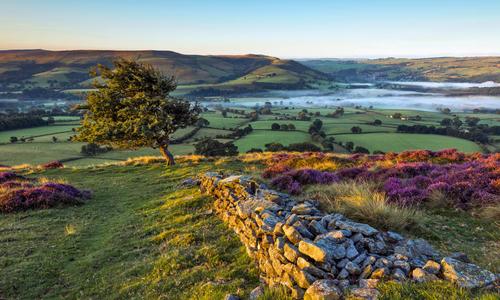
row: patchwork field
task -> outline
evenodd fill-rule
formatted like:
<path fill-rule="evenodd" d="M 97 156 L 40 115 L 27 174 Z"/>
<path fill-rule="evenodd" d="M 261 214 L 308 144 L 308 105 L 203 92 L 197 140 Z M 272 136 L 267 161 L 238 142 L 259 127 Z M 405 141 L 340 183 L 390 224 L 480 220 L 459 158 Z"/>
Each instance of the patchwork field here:
<path fill-rule="evenodd" d="M 345 142 L 350 141 L 357 145 L 363 146 L 371 151 L 379 150 L 386 152 L 391 151 L 398 152 L 408 150 L 426 149 L 431 150 L 437 150 L 450 148 L 454 148 L 460 151 L 469 153 L 472 152 L 481 152 L 481 148 L 476 144 L 470 141 L 452 137 L 438 135 L 418 134 L 392 133 L 369 133 L 365 134 L 348 134 L 335 136 L 336 140 Z"/>

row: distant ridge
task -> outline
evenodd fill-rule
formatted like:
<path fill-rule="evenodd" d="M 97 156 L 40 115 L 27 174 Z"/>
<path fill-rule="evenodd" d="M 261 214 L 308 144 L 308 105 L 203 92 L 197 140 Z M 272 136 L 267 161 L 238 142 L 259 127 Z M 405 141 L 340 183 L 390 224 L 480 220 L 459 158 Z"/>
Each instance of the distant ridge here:
<path fill-rule="evenodd" d="M 45 87 L 50 85 L 83 86 L 88 85 L 88 72 L 91 67 L 98 64 L 111 65 L 114 59 L 119 58 L 136 59 L 141 62 L 149 63 L 166 73 L 175 75 L 180 84 L 216 84 L 239 79 L 244 82 L 241 78 L 251 78 L 259 80 L 267 76 L 282 76 L 275 82 L 285 82 L 290 83 L 307 80 L 326 79 L 326 75 L 319 71 L 310 68 L 291 60 L 282 60 L 275 57 L 254 54 L 242 55 L 186 55 L 171 51 L 148 50 L 134 51 L 110 50 L 76 50 L 54 51 L 39 49 L 31 50 L 0 50 L 0 83 L 17 83 L 28 82 L 33 85 Z"/>

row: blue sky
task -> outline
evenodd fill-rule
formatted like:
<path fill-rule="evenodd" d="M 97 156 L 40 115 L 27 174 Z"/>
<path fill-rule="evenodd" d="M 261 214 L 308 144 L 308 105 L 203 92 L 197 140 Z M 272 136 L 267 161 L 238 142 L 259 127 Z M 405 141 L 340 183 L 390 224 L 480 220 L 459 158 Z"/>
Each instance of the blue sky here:
<path fill-rule="evenodd" d="M 144 49 L 169 50 L 185 53 L 208 54 L 239 54 L 254 53 L 293 58 L 310 57 L 409 57 L 485 55 L 500 54 L 500 0 L 418 0 L 343 0 L 287 1 L 271 0 L 263 1 L 185 0 L 179 1 L 141 0 L 0 0 L 0 49 L 22 49 L 39 48 L 59 50 L 64 49 Z"/>

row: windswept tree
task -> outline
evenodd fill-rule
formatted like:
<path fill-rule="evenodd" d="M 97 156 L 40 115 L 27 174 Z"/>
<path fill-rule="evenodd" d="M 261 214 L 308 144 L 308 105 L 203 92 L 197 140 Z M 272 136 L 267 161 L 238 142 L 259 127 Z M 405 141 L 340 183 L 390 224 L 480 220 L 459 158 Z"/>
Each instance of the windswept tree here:
<path fill-rule="evenodd" d="M 87 97 L 87 103 L 80 107 L 86 110 L 82 126 L 78 130 L 76 140 L 85 142 L 112 146 L 123 149 L 135 149 L 141 147 L 147 147 L 158 148 L 170 166 L 175 164 L 174 157 L 168 149 L 171 135 L 179 128 L 184 128 L 195 123 L 200 112 L 199 106 L 180 99 L 172 98 L 169 94 L 177 88 L 174 76 L 166 76 L 158 70 L 149 65 L 123 59 L 119 59 L 114 62 L 114 69 L 100 65 L 90 74 L 94 77 L 100 76 L 103 80 L 94 82 L 94 86 L 97 90 L 89 93 Z"/>

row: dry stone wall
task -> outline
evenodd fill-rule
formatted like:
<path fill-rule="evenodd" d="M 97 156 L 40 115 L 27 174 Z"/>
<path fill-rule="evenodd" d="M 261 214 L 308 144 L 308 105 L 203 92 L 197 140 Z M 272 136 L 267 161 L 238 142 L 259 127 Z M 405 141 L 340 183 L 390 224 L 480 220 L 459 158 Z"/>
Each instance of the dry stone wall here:
<path fill-rule="evenodd" d="M 340 299 L 347 291 L 363 299 L 375 299 L 378 293 L 375 287 L 380 279 L 401 281 L 412 280 L 420 282 L 434 280 L 447 280 L 455 282 L 463 287 L 474 288 L 498 284 L 498 276 L 469 263 L 464 255 L 443 257 L 423 239 L 407 239 L 395 232 L 382 232 L 369 225 L 355 222 L 339 214 L 326 214 L 320 211 L 314 201 L 298 202 L 289 196 L 259 185 L 248 176 L 236 176 L 224 177 L 216 173 L 206 173 L 200 177 L 200 187 L 202 191 L 213 196 L 215 211 L 238 235 L 245 246 L 249 256 L 255 260 L 261 272 L 261 280 L 270 286 L 282 285 L 290 289 L 292 296 L 298 299 Z"/>

